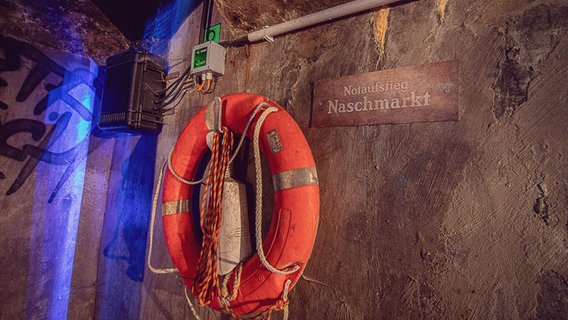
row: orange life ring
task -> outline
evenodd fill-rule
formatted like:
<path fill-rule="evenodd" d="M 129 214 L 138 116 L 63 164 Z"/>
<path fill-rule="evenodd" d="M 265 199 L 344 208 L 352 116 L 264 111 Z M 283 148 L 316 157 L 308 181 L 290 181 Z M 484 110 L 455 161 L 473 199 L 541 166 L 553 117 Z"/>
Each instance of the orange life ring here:
<path fill-rule="evenodd" d="M 264 97 L 257 95 L 242 93 L 222 97 L 222 123 L 236 134 L 242 134 L 253 111 L 258 104 L 267 103 L 277 108 L 277 112 L 271 113 L 265 120 L 260 130 L 260 145 L 262 153 L 267 158 L 275 187 L 274 194 L 273 216 L 270 228 L 263 242 L 263 248 L 268 262 L 279 270 L 295 265 L 299 266 L 298 271 L 290 274 L 280 274 L 272 273 L 264 267 L 256 253 L 243 264 L 240 284 L 237 297 L 230 304 L 231 310 L 240 315 L 256 314 L 265 311 L 281 300 L 285 283 L 289 282 L 290 290 L 302 273 L 311 254 L 316 235 L 319 216 L 319 189 L 313 156 L 302 131 L 290 115 L 276 103 Z M 201 249 L 200 230 L 191 213 L 191 202 L 193 187 L 179 180 L 168 170 L 164 179 L 162 211 L 162 218 L 167 246 L 172 259 L 187 287 L 192 288 Z M 178 139 L 171 156 L 171 169 L 186 180 L 196 180 L 196 171 L 207 151 L 206 136 L 210 129 L 206 124 L 206 105 L 188 122 Z M 209 306 L 218 310 L 224 309 L 215 299 Z M 247 136 L 252 139 L 252 130 L 248 130 Z"/>

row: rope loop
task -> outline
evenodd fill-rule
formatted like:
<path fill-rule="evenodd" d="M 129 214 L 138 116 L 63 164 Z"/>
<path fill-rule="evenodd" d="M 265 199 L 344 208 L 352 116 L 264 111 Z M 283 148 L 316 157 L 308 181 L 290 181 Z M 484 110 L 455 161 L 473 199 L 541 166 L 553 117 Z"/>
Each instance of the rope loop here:
<path fill-rule="evenodd" d="M 229 302 L 233 301 L 237 298 L 238 292 L 240 285 L 241 276 L 242 272 L 243 262 L 241 261 L 228 275 L 227 274 L 223 280 L 221 291 L 221 297 L 225 300 Z M 231 293 L 229 295 L 228 285 L 231 277 L 233 277 L 233 288 Z"/>
<path fill-rule="evenodd" d="M 163 181 L 163 175 L 166 164 L 165 162 L 161 167 L 160 171 L 157 184 L 154 192 L 151 211 L 151 219 L 149 229 L 149 246 L 147 258 L 147 265 L 150 271 L 156 274 L 165 274 L 178 272 L 177 268 L 155 268 L 151 263 L 151 259 L 153 247 L 154 231 L 155 219 L 160 191 L 162 187 Z"/>
<path fill-rule="evenodd" d="M 258 119 L 254 129 L 253 139 L 256 179 L 256 195 L 255 218 L 255 230 L 256 238 L 255 236 L 257 252 L 262 263 L 265 268 L 273 273 L 284 275 L 291 274 L 299 270 L 300 266 L 298 265 L 294 265 L 290 268 L 286 268 L 282 270 L 277 269 L 268 262 L 263 249 L 262 228 L 262 170 L 259 145 L 260 128 L 270 113 L 277 112 L 279 111 L 276 107 L 270 106 L 262 112 Z"/>
<path fill-rule="evenodd" d="M 174 150 L 173 146 L 168 155 L 167 160 L 167 166 L 169 170 L 175 178 L 184 183 L 190 185 L 196 185 L 200 184 L 204 182 L 207 182 L 205 176 L 201 179 L 196 181 L 192 181 L 185 179 L 174 170 L 171 157 Z"/>

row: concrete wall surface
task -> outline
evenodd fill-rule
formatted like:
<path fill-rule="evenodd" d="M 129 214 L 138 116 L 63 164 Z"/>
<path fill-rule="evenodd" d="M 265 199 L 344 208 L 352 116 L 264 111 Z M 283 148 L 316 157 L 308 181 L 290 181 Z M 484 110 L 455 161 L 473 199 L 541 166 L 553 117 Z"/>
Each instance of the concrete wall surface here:
<path fill-rule="evenodd" d="M 97 55 L 61 46 L 36 42 L 34 37 L 11 27 L 0 33 L 0 144 L 1 268 L 0 319 L 193 319 L 185 297 L 183 280 L 178 274 L 154 275 L 145 264 L 149 241 L 153 241 L 152 265 L 163 268 L 172 267 L 158 213 L 153 239 L 149 239 L 152 190 L 156 189 L 159 170 L 187 122 L 212 98 L 242 91 L 263 95 L 281 104 L 300 126 L 310 145 L 319 175 L 321 198 L 319 227 L 313 251 L 303 277 L 290 293 L 290 319 L 565 319 L 568 314 L 568 173 L 566 169 L 568 106 L 568 37 L 568 3 L 563 0 L 519 1 L 413 0 L 355 15 L 275 38 L 275 43 L 264 42 L 227 49 L 225 74 L 217 83 L 213 94 L 187 93 L 173 115 L 167 116 L 160 134 L 104 134 L 94 128 L 101 83 L 96 79 L 96 67 L 104 57 L 126 49 L 124 42 L 111 45 Z M 459 67 L 459 117 L 457 121 L 315 128 L 310 126 L 313 90 L 315 81 L 457 59 Z M 210 24 L 221 23 L 221 40 L 234 39 L 256 29 L 317 11 L 339 2 L 218 1 Z M 188 66 L 191 48 L 199 42 L 200 5 L 177 28 L 166 49 L 172 75 Z M 254 203 L 254 167 L 249 142 L 238 159 L 237 176 L 247 184 L 250 209 Z M 270 173 L 264 170 L 264 213 L 271 213 L 273 199 Z M 201 306 L 196 309 L 202 319 L 227 319 L 231 318 Z M 21 22 L 21 5 L 7 0 L 10 18 Z M 54 10 L 64 12 L 76 7 L 70 4 Z"/>
<path fill-rule="evenodd" d="M 0 19 L 0 202 L 1 209 L 0 240 L 3 249 L 0 260 L 0 280 L 3 285 L 0 295 L 0 319 L 86 319 L 95 317 L 95 294 L 97 290 L 97 260 L 99 256 L 106 197 L 111 163 L 108 155 L 114 144 L 113 138 L 93 134 L 93 116 L 98 112 L 101 84 L 98 67 L 106 57 L 127 48 L 126 39 L 90 1 L 28 2 L 2 1 Z"/>
<path fill-rule="evenodd" d="M 216 96 L 245 91 L 264 95 L 283 105 L 302 128 L 314 155 L 321 183 L 321 217 L 316 243 L 305 274 L 312 280 L 301 280 L 291 294 L 290 315 L 291 319 L 503 319 L 558 319 L 568 315 L 567 222 L 566 123 L 568 119 L 566 79 L 567 20 L 568 4 L 564 1 L 431 1 L 408 2 L 354 16 L 276 38 L 273 44 L 264 42 L 227 50 L 226 72 L 211 95 L 192 94 L 169 121 L 158 141 L 158 165 L 162 161 L 181 130 L 197 109 Z M 459 121 L 351 127 L 311 128 L 310 121 L 313 85 L 315 81 L 386 69 L 418 65 L 449 60 L 458 60 L 460 81 Z M 222 32 L 222 39 L 233 39 L 264 25 L 270 25 L 322 9 L 297 3 L 257 5 L 217 1 L 220 15 L 213 20 L 231 28 Z M 177 308 L 185 303 L 181 283 L 174 277 L 148 275 L 144 282 L 148 290 L 141 317 L 149 320 L 160 314 L 174 318 L 192 315 Z M 169 59 L 188 57 L 196 40 L 195 29 L 199 22 L 198 14 L 191 16 L 171 42 Z M 166 253 L 156 264 L 171 266 Z M 220 318 L 202 310 L 206 318 Z M 253 182 L 250 167 L 245 175 Z"/>

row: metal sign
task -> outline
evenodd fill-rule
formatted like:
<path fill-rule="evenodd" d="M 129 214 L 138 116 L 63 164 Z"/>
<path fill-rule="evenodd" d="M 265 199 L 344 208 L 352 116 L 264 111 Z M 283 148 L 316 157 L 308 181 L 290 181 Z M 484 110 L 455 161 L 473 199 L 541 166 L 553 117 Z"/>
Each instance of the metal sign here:
<path fill-rule="evenodd" d="M 312 108 L 312 127 L 350 126 L 376 124 L 387 124 L 458 120 L 459 80 L 457 61 L 447 61 L 436 63 L 385 70 L 333 79 L 322 80 L 315 83 Z"/>
<path fill-rule="evenodd" d="M 214 43 L 219 43 L 220 41 L 220 36 L 221 24 L 219 23 L 217 24 L 205 29 L 203 42 L 212 41 L 216 42 Z"/>

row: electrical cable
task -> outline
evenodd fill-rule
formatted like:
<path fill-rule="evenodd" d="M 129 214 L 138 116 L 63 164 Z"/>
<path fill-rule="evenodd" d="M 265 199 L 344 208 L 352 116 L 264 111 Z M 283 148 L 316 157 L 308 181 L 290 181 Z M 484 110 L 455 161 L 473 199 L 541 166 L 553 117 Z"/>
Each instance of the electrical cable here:
<path fill-rule="evenodd" d="M 175 94 L 167 96 L 167 100 L 163 101 L 159 101 L 157 102 L 162 102 L 160 108 L 163 108 L 163 106 L 168 105 L 172 103 L 177 100 L 180 95 L 181 94 L 185 91 L 191 88 L 194 88 L 195 86 L 196 85 L 192 82 L 187 82 L 189 83 L 183 85 L 180 89 L 175 92 Z"/>
<path fill-rule="evenodd" d="M 181 100 L 182 102 L 183 98 L 188 91 L 189 91 L 193 92 L 195 88 L 190 86 L 181 91 L 179 95 L 174 99 L 173 99 L 167 103 L 162 104 L 159 109 L 163 111 L 167 111 L 173 108 L 174 107 L 169 107 L 172 105 L 177 105 Z"/>
<path fill-rule="evenodd" d="M 186 80 L 189 74 L 189 72 L 185 72 L 188 70 L 185 70 L 184 72 L 179 78 L 175 80 L 166 87 L 161 93 L 165 95 L 169 92 L 171 92 L 175 90 L 178 86 Z"/>
<path fill-rule="evenodd" d="M 214 78 L 212 81 L 212 87 L 206 92 L 203 94 L 210 94 L 214 92 L 216 88 L 217 84 L 217 80 L 216 82 Z"/>
<path fill-rule="evenodd" d="M 204 82 L 200 82 L 202 83 L 196 83 L 195 90 L 197 92 L 201 92 L 202 88 L 203 88 Z"/>
<path fill-rule="evenodd" d="M 207 93 L 211 87 L 211 83 L 212 81 L 211 79 L 207 79 L 206 82 L 206 87 L 202 86 L 201 87 L 199 91 L 199 92 L 203 93 Z"/>
<path fill-rule="evenodd" d="M 178 88 L 181 83 L 187 82 L 186 81 L 190 74 L 190 67 L 187 67 L 184 71 L 184 73 L 177 79 L 165 88 L 160 94 L 167 95 Z"/>
<path fill-rule="evenodd" d="M 178 79 L 177 79 L 170 84 L 163 90 L 159 92 L 155 92 L 154 94 L 156 97 L 155 103 L 157 104 L 169 98 L 173 95 L 178 95 L 180 90 L 179 86 L 186 83 L 187 79 L 190 75 L 191 65 L 188 65 Z"/>
<path fill-rule="evenodd" d="M 237 47 L 245 45 L 250 43 L 250 42 L 247 37 L 241 37 L 243 38 L 239 38 L 232 40 L 228 40 L 220 42 L 219 43 L 221 46 L 226 47 Z"/>
<path fill-rule="evenodd" d="M 170 70 L 183 63 L 183 62 L 191 60 L 191 58 L 189 58 L 185 57 L 187 58 L 176 59 L 172 59 L 175 60 L 179 60 L 179 61 L 172 65 L 168 66 L 169 71 Z"/>
<path fill-rule="evenodd" d="M 193 90 L 188 90 L 185 90 L 182 95 L 177 102 L 173 106 L 169 108 L 164 108 L 160 110 L 164 113 L 167 113 L 168 115 L 176 113 L 175 112 L 175 110 L 180 104 L 183 100 L 183 98 L 188 91 L 191 92 L 195 91 Z M 173 111 L 170 113 L 168 112 Z"/>

